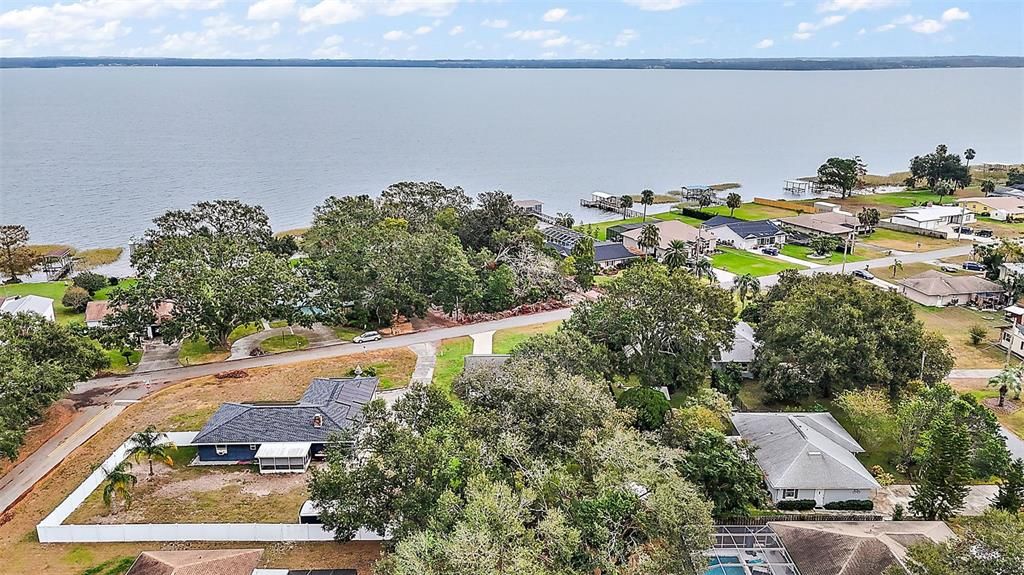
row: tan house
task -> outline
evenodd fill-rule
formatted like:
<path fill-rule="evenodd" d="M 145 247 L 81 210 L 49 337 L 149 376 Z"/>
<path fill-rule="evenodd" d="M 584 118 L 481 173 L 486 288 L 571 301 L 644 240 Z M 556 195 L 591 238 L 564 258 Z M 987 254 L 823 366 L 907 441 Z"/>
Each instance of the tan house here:
<path fill-rule="evenodd" d="M 935 270 L 930 270 L 900 281 L 900 292 L 909 299 L 922 305 L 936 307 L 971 304 L 987 307 L 1001 304 L 1004 298 L 1004 288 L 999 284 L 978 276 L 955 276 Z"/>
<path fill-rule="evenodd" d="M 678 240 L 684 241 L 689 245 L 691 258 L 712 252 L 716 249 L 718 239 L 714 232 L 709 230 L 699 229 L 677 220 L 653 220 L 647 223 L 656 227 L 659 232 L 659 244 L 655 250 L 653 255 L 659 258 L 665 254 L 671 242 Z M 642 253 L 647 251 L 639 245 L 644 226 L 623 232 L 621 236 L 623 245 L 627 248 Z"/>
<path fill-rule="evenodd" d="M 986 215 L 995 220 L 1004 221 L 1017 221 L 1024 220 L 1024 198 L 1009 196 L 994 196 L 990 197 L 975 197 L 959 199 L 955 202 L 962 205 L 969 211 L 976 215 Z"/>
<path fill-rule="evenodd" d="M 781 219 L 782 226 L 789 231 L 812 237 L 825 236 L 837 237 L 844 245 L 849 245 L 852 253 L 855 246 L 857 234 L 866 230 L 866 226 L 860 223 L 858 217 L 839 211 L 828 211 L 819 213 L 805 214 Z"/>
<path fill-rule="evenodd" d="M 251 575 L 258 565 L 262 554 L 262 549 L 238 550 L 219 550 L 150 551 L 141 553 L 125 575 Z"/>

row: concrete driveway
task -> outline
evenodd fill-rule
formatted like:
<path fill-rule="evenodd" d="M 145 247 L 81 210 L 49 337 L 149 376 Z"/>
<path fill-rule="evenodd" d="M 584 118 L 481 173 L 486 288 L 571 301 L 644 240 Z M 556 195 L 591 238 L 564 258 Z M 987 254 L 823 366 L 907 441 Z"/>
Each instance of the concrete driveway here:
<path fill-rule="evenodd" d="M 137 374 L 181 367 L 178 360 L 179 344 L 168 345 L 160 341 L 144 343 L 143 349 L 143 353 L 139 363 L 134 373 Z"/>
<path fill-rule="evenodd" d="M 890 517 L 896 504 L 902 505 L 906 514 L 910 513 L 909 505 L 912 498 L 913 485 L 891 485 L 878 490 L 873 500 L 875 504 L 874 511 Z M 970 487 L 970 492 L 966 498 L 964 508 L 960 511 L 959 515 L 981 515 L 990 505 L 998 490 L 996 485 L 975 485 Z"/>

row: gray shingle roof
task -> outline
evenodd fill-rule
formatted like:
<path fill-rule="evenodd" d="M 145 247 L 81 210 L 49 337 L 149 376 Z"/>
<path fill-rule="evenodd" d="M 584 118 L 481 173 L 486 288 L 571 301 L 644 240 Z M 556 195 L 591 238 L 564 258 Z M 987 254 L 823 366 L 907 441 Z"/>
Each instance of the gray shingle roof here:
<path fill-rule="evenodd" d="M 731 223 L 724 225 L 740 237 L 745 239 L 767 237 L 772 237 L 777 235 L 782 232 L 781 228 L 770 220 L 760 220 L 756 221 L 744 221 Z"/>
<path fill-rule="evenodd" d="M 929 296 L 938 296 L 985 293 L 1000 293 L 1005 290 L 1001 285 L 978 276 L 955 276 L 935 270 L 928 270 L 917 275 L 900 281 L 901 285 Z"/>
<path fill-rule="evenodd" d="M 345 379 L 337 378 L 315 378 L 304 393 L 300 402 L 292 404 L 259 404 L 225 403 L 213 414 L 193 441 L 193 444 L 208 444 L 294 442 L 306 442 L 317 443 L 327 442 L 335 433 L 357 426 L 361 421 L 363 407 L 373 399 L 379 380 L 375 377 Z M 316 414 L 322 416 L 322 425 L 316 428 L 313 423 Z"/>
<path fill-rule="evenodd" d="M 730 417 L 742 438 L 757 446 L 755 456 L 769 483 L 774 489 L 875 489 L 880 486 L 853 454 L 865 451 L 829 413 L 735 413 Z"/>
<path fill-rule="evenodd" d="M 757 347 L 753 328 L 745 322 L 737 322 L 734 332 L 734 338 L 732 347 L 721 352 L 719 363 L 749 363 L 754 360 L 755 352 Z"/>
<path fill-rule="evenodd" d="M 605 241 L 606 242 L 595 242 L 594 247 L 595 262 L 603 262 L 639 258 L 643 254 L 638 254 L 625 247 L 622 243 Z"/>
<path fill-rule="evenodd" d="M 725 225 L 745 221 L 738 218 L 721 215 L 716 215 L 711 218 L 703 222 L 701 225 L 706 228 L 712 228 Z"/>

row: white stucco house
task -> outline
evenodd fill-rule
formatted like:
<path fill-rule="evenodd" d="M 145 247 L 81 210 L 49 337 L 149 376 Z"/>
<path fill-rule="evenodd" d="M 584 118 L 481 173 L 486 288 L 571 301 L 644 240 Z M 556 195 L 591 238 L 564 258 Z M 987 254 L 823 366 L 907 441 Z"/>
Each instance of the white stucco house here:
<path fill-rule="evenodd" d="M 900 209 L 890 217 L 890 223 L 898 224 L 921 229 L 936 230 L 950 225 L 969 224 L 976 221 L 976 215 L 962 206 L 920 206 Z"/>
<path fill-rule="evenodd" d="M 867 469 L 857 460 L 856 455 L 865 451 L 829 413 L 733 413 L 731 418 L 742 439 L 756 446 L 755 457 L 765 476 L 766 485 L 774 503 L 785 500 L 814 500 L 819 507 L 829 503 L 850 500 L 870 500 L 880 486 Z"/>
<path fill-rule="evenodd" d="M 51 321 L 55 321 L 54 300 L 45 297 L 34 295 L 25 295 L 0 298 L 0 313 L 10 314 L 12 315 L 20 313 L 33 313 Z"/>
<path fill-rule="evenodd" d="M 757 345 L 753 328 L 748 323 L 740 321 L 735 326 L 732 347 L 721 351 L 720 358 L 712 360 L 712 369 L 720 369 L 728 365 L 735 365 L 740 368 L 743 377 L 752 377 L 751 366 L 755 357 Z"/>

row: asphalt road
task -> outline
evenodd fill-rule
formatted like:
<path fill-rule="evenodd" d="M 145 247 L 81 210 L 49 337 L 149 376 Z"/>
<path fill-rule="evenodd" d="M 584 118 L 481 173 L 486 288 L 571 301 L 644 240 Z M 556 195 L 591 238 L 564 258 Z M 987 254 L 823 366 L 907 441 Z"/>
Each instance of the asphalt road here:
<path fill-rule="evenodd" d="M 491 321 L 429 330 L 391 337 L 364 344 L 347 343 L 240 360 L 166 369 L 136 375 L 100 378 L 77 384 L 70 396 L 80 408 L 72 421 L 39 449 L 0 479 L 0 509 L 5 511 L 51 471 L 60 461 L 116 417 L 125 406 L 162 387 L 187 379 L 215 374 L 227 370 L 274 366 L 433 342 L 483 332 L 524 326 L 569 318 L 571 307 L 557 310 Z M 845 273 L 851 273 L 855 269 L 886 267 L 897 259 L 906 264 L 969 254 L 974 247 L 966 242 L 961 246 L 928 252 L 912 253 L 846 264 Z M 832 265 L 799 271 L 806 275 L 821 273 L 839 273 L 844 270 L 843 265 Z M 760 277 L 762 288 L 767 289 L 777 282 L 778 276 Z M 721 286 L 731 288 L 729 281 Z"/>

